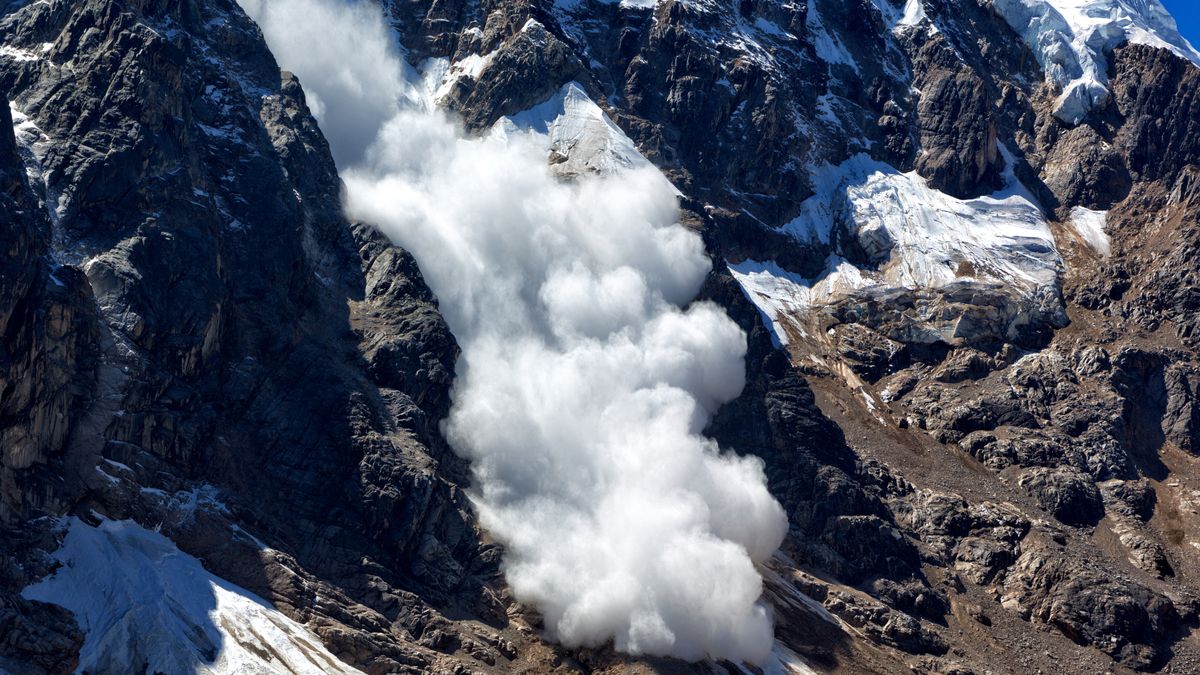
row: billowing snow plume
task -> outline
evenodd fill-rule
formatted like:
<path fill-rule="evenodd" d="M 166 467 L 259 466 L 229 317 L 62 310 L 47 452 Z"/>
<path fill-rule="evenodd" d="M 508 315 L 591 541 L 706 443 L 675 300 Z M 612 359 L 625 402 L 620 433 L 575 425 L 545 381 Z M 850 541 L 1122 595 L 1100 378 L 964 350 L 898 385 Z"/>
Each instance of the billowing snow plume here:
<path fill-rule="evenodd" d="M 995 0 L 995 9 L 1026 41 L 1045 72 L 1047 79 L 1061 87 L 1062 93 L 1056 104 L 1055 115 L 1065 121 L 1078 124 L 1088 112 L 1109 99 L 1107 53 L 1126 41 L 1166 49 L 1200 66 L 1200 54 L 1178 31 L 1176 22 L 1159 0 Z"/>
<path fill-rule="evenodd" d="M 472 460 L 481 522 L 508 547 L 505 571 L 517 598 L 541 608 L 551 635 L 567 645 L 599 645 L 611 639 L 623 651 L 697 659 L 709 656 L 760 662 L 769 656 L 773 641 L 770 616 L 759 600 L 762 582 L 753 564 L 773 554 L 787 526 L 781 509 L 767 491 L 760 460 L 724 454 L 700 433 L 714 410 L 743 387 L 745 336 L 718 307 L 702 302 L 685 309 L 710 269 L 699 238 L 677 225 L 675 190 L 650 164 L 620 156 L 569 159 L 579 169 L 600 169 L 567 182 L 553 174 L 546 160 L 551 147 L 620 154 L 633 147 L 615 137 L 582 139 L 586 134 L 620 134 L 581 99 L 582 91 L 566 87 L 555 102 L 503 122 L 485 139 L 468 139 L 429 102 L 438 83 L 420 83 L 400 59 L 377 8 L 348 10 L 340 0 L 240 0 L 261 26 L 281 65 L 297 73 L 308 92 L 324 103 L 318 117 L 341 159 L 356 154 L 339 139 L 372 138 L 364 154 L 343 166 L 351 215 L 378 225 L 416 256 L 463 351 L 447 434 L 456 450 Z M 400 105 L 387 120 L 367 129 L 357 104 L 370 108 L 385 94 Z"/>

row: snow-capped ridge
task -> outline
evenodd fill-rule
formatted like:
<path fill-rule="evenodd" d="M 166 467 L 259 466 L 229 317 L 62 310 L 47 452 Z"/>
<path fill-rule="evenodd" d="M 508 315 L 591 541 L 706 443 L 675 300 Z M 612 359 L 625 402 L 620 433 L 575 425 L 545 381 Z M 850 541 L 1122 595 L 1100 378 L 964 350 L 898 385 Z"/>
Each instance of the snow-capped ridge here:
<path fill-rule="evenodd" d="M 1175 20 L 1159 0 L 995 0 L 994 8 L 1025 41 L 1034 53 L 1048 80 L 1061 88 L 1062 92 L 1056 102 L 1055 115 L 1072 125 L 1080 122 L 1092 109 L 1105 103 L 1109 96 L 1107 59 L 1112 50 L 1126 41 L 1166 49 L 1200 67 L 1200 53 L 1179 32 Z"/>

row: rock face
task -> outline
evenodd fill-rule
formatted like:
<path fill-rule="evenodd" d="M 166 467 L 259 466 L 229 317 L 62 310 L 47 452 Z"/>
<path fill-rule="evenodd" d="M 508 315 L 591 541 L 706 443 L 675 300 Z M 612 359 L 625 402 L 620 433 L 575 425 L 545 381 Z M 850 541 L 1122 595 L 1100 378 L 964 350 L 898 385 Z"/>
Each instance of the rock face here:
<path fill-rule="evenodd" d="M 340 185 L 329 152 L 294 77 L 280 72 L 256 28 L 233 2 L 97 2 L 11 6 L 0 21 L 6 53 L 0 61 L 0 87 L 9 97 L 0 131 L 5 255 L 2 282 L 4 342 L 1 519 L 10 528 L 42 515 L 130 518 L 168 533 L 184 550 L 205 560 L 210 570 L 258 594 L 311 626 L 340 658 L 377 671 L 426 670 L 469 644 L 478 658 L 496 658 L 493 643 L 449 627 L 434 606 L 488 604 L 479 583 L 495 573 L 460 490 L 462 463 L 448 452 L 435 424 L 446 414 L 457 348 L 410 256 L 341 216 Z M 0 647 L 4 657 L 49 671 L 69 669 L 79 632 L 49 606 L 30 607 L 16 593 L 36 576 L 18 562 L 36 542 L 6 550 L 5 570 L 24 570 L 3 583 L 5 618 L 21 625 Z"/>
<path fill-rule="evenodd" d="M 702 233 L 715 264 L 701 297 L 720 303 L 748 335 L 746 391 L 717 414 L 707 432 L 724 446 L 760 456 L 791 529 L 766 578 L 779 646 L 821 672 L 1034 672 L 1062 663 L 1071 673 L 1196 668 L 1200 531 L 1192 518 L 1200 501 L 1200 67 L 1144 38 L 1108 45 L 1106 94 L 1064 117 L 1059 77 L 1014 26 L 1013 4 L 983 0 L 658 1 L 400 0 L 383 3 L 414 67 L 445 59 L 439 101 L 474 132 L 541 103 L 574 81 L 680 189 L 684 224 Z M 20 591 L 50 573 L 61 517 L 134 519 L 311 629 L 340 660 L 370 672 L 678 672 L 719 668 L 560 647 L 541 641 L 537 614 L 513 602 L 499 575 L 499 551 L 479 529 L 466 496 L 467 470 L 441 437 L 459 352 L 413 259 L 366 224 L 345 221 L 335 166 L 297 78 L 280 71 L 257 29 L 232 0 L 53 0 L 2 6 L 0 15 L 0 221 L 0 671 L 72 672 L 86 635 L 66 610 L 23 598 Z"/>

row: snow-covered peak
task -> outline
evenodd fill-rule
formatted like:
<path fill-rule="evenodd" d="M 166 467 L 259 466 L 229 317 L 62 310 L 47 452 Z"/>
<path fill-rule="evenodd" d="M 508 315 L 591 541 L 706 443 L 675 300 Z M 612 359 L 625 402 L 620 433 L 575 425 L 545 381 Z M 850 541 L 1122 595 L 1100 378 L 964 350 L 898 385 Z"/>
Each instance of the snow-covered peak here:
<path fill-rule="evenodd" d="M 575 175 L 585 173 L 610 174 L 617 170 L 651 166 L 633 142 L 574 81 L 565 85 L 551 98 L 527 110 L 498 120 L 493 129 L 494 134 L 502 136 L 520 133 L 534 133 L 545 137 L 548 142 L 548 150 L 554 153 L 556 172 L 562 175 Z"/>
<path fill-rule="evenodd" d="M 1078 123 L 1093 108 L 1104 103 L 1108 99 L 1107 56 L 1112 49 L 1127 41 L 1166 49 L 1200 66 L 1200 53 L 1179 32 L 1175 21 L 1159 0 L 995 0 L 995 9 L 1024 39 L 1034 52 L 1048 79 L 1063 88 L 1054 113 L 1065 122 Z"/>

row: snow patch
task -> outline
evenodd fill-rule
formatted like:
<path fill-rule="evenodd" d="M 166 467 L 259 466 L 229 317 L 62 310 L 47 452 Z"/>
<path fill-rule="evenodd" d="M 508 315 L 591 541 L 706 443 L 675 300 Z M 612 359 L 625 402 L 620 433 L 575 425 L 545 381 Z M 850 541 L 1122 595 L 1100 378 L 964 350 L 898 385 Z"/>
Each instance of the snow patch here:
<path fill-rule="evenodd" d="M 839 64 L 847 66 L 857 74 L 861 73 L 859 66 L 853 56 L 836 36 L 826 29 L 816 5 L 810 3 L 806 21 L 806 26 L 814 48 L 821 59 L 830 65 Z"/>
<path fill-rule="evenodd" d="M 1048 80 L 1062 88 L 1062 93 L 1056 102 L 1055 115 L 1067 123 L 1077 124 L 1094 108 L 1106 102 L 1109 96 L 1107 55 L 1126 41 L 1165 49 L 1200 66 L 1200 54 L 1179 32 L 1175 20 L 1159 0 L 995 0 L 994 8 L 1023 38 L 1034 53 Z"/>
<path fill-rule="evenodd" d="M 450 93 L 458 82 L 464 79 L 476 80 L 494 58 L 497 52 L 493 51 L 485 55 L 472 54 L 452 63 L 446 58 L 428 58 L 418 66 L 427 98 L 435 102 L 440 101 Z"/>
<path fill-rule="evenodd" d="M 637 9 L 641 10 L 652 9 L 656 6 L 658 0 L 591 0 L 600 4 L 617 4 L 624 9 Z M 555 0 L 554 4 L 557 9 L 570 12 L 579 11 L 581 7 L 587 5 L 590 0 Z"/>
<path fill-rule="evenodd" d="M 95 528 L 74 517 L 66 521 L 67 534 L 54 558 L 62 564 L 54 575 L 24 589 L 23 598 L 60 605 L 71 611 L 86 635 L 76 672 L 123 672 L 291 674 L 358 673 L 335 657 L 305 627 L 288 618 L 259 597 L 206 571 L 198 560 L 178 550 L 170 540 L 131 521 L 104 520 Z"/>
<path fill-rule="evenodd" d="M 77 263 L 79 257 L 67 250 L 67 239 L 62 227 L 62 220 L 65 216 L 70 195 L 60 193 L 50 187 L 43 163 L 46 153 L 51 145 L 51 141 L 33 121 L 10 102 L 10 112 L 13 123 L 14 138 L 30 185 L 41 199 L 52 227 L 52 236 L 51 259 L 56 263 Z"/>
<path fill-rule="evenodd" d="M 922 0 L 905 0 L 904 5 L 898 9 L 892 5 L 893 0 L 873 0 L 885 23 L 892 32 L 901 28 L 917 26 L 928 19 Z M 930 23 L 928 28 L 932 32 L 937 32 L 937 27 Z"/>
<path fill-rule="evenodd" d="M 0 45 L 0 58 L 4 58 L 19 62 L 38 61 L 41 57 L 41 55 L 32 51 L 6 45 Z M 43 49 L 43 52 L 47 50 Z"/>
<path fill-rule="evenodd" d="M 827 261 L 825 274 L 818 280 L 806 279 L 797 274 L 784 270 L 775 263 L 750 260 L 727 264 L 731 273 L 747 297 L 757 308 L 771 330 L 773 342 L 776 347 L 790 345 L 790 334 L 805 336 L 804 328 L 793 318 L 804 315 L 812 306 L 826 303 L 835 296 L 844 295 L 868 283 L 857 268 L 840 258 L 833 256 Z"/>
<path fill-rule="evenodd" d="M 919 24 L 928 18 L 927 17 L 922 0 L 907 0 L 905 4 L 901 18 L 897 23 L 901 26 L 914 26 Z"/>
<path fill-rule="evenodd" d="M 818 675 L 815 671 L 796 653 L 777 640 L 768 660 L 764 663 L 759 671 L 753 671 L 739 664 L 738 669 L 743 675 L 755 675 L 756 672 L 760 672 L 764 675 Z"/>
<path fill-rule="evenodd" d="M 1106 230 L 1107 212 L 1091 210 L 1083 207 L 1075 207 L 1072 211 L 1070 217 L 1070 223 L 1077 234 L 1097 253 L 1103 257 L 1108 257 L 1111 253 L 1111 242 Z"/>

